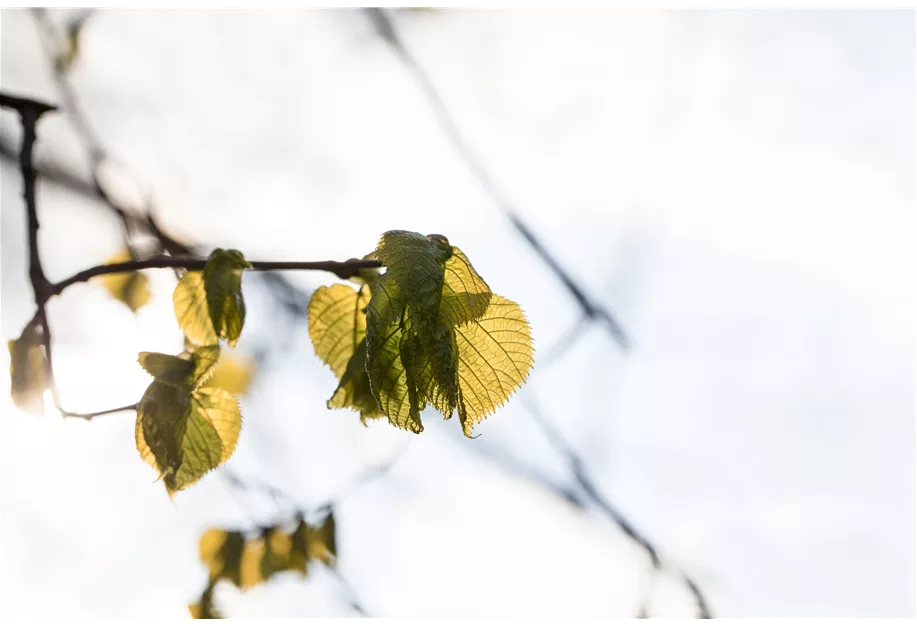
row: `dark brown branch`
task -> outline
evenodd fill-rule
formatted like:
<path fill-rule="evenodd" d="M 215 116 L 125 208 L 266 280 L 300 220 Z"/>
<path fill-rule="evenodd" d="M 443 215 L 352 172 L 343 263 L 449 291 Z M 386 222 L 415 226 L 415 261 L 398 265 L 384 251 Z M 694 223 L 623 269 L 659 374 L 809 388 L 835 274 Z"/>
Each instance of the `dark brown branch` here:
<path fill-rule="evenodd" d="M 610 310 L 590 297 L 583 288 L 548 250 L 524 220 L 518 210 L 501 190 L 479 157 L 475 154 L 459 128 L 429 76 L 408 50 L 397 33 L 394 23 L 382 8 L 364 8 L 379 35 L 389 46 L 399 60 L 412 75 L 424 93 L 440 124 L 443 131 L 472 174 L 519 234 L 540 257 L 566 289 L 588 318 L 602 323 L 615 341 L 625 351 L 630 349 L 631 341 Z"/>
<path fill-rule="evenodd" d="M 201 271 L 206 266 L 207 260 L 202 258 L 159 256 L 143 260 L 100 265 L 79 272 L 66 279 L 51 285 L 47 293 L 48 297 L 58 295 L 73 284 L 84 282 L 99 276 L 150 269 L 173 268 L 183 268 L 190 271 Z M 331 261 L 301 262 L 285 262 L 251 261 L 252 271 L 314 270 L 331 272 L 344 279 L 352 277 L 361 269 L 380 268 L 382 264 L 376 260 L 353 259 L 345 262 Z"/>
<path fill-rule="evenodd" d="M 40 224 L 37 211 L 36 186 L 37 173 L 34 167 L 33 150 L 37 138 L 36 129 L 38 121 L 42 114 L 56 110 L 55 106 L 31 99 L 0 93 L 0 106 L 14 109 L 19 113 L 23 132 L 19 162 L 23 183 L 23 195 L 26 207 L 27 217 L 29 268 L 29 277 L 37 307 L 33 322 L 41 327 L 41 342 L 45 356 L 44 365 L 46 381 L 52 393 L 56 407 L 60 406 L 59 396 L 54 378 L 52 360 L 52 340 L 45 307 L 50 287 L 42 266 L 38 240 Z"/>
<path fill-rule="evenodd" d="M 78 418 L 86 420 L 91 420 L 99 416 L 106 415 L 128 411 L 136 411 L 138 404 L 132 404 L 126 406 L 88 413 L 79 413 L 62 410 L 60 410 L 61 415 L 66 418 Z"/>

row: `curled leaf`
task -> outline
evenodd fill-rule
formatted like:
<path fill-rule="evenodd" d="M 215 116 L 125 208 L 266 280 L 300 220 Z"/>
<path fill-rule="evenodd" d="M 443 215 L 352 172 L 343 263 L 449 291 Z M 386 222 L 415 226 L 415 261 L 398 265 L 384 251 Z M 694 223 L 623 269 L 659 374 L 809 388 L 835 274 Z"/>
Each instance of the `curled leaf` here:
<path fill-rule="evenodd" d="M 238 250 L 226 250 L 217 248 L 211 254 L 203 272 L 203 276 L 207 302 L 213 329 L 219 337 L 225 339 L 231 348 L 235 346 L 241 334 L 246 312 L 241 286 L 243 269 L 252 267 Z"/>

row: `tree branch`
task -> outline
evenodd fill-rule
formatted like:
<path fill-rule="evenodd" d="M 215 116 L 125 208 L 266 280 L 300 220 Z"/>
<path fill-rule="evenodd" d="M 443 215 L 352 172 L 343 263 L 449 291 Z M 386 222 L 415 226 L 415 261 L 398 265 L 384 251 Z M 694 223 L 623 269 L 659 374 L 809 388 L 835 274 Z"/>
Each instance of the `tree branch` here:
<path fill-rule="evenodd" d="M 428 74 L 410 53 L 398 34 L 393 21 L 381 7 L 363 8 L 376 29 L 377 33 L 388 45 L 397 57 L 414 78 L 424 93 L 443 131 L 472 174 L 519 234 L 551 270 L 588 318 L 603 323 L 606 329 L 622 350 L 627 351 L 631 348 L 631 341 L 609 308 L 589 297 L 585 290 L 547 249 L 524 220 L 518 210 L 500 189 L 493 177 L 469 145 Z"/>
<path fill-rule="evenodd" d="M 37 308 L 33 323 L 39 325 L 41 330 L 41 342 L 44 352 L 44 376 L 54 398 L 55 406 L 60 407 L 59 394 L 55 383 L 52 362 L 51 335 L 45 308 L 50 286 L 43 270 L 38 242 L 38 233 L 40 226 L 37 209 L 36 192 L 36 181 L 37 175 L 33 161 L 33 148 L 37 138 L 36 129 L 38 121 L 42 114 L 57 109 L 52 105 L 32 99 L 0 93 L 0 106 L 16 110 L 19 114 L 23 133 L 19 162 L 23 183 L 23 195 L 26 207 L 27 217 L 29 268 L 29 276 Z"/>
<path fill-rule="evenodd" d="M 60 412 L 64 418 L 80 418 L 89 421 L 99 416 L 128 411 L 136 411 L 139 404 L 135 404 L 89 413 L 79 413 L 62 410 Z"/>
<path fill-rule="evenodd" d="M 150 269 L 173 268 L 183 268 L 190 271 L 203 271 L 208 259 L 188 257 L 157 256 L 148 259 L 95 266 L 79 272 L 57 283 L 50 285 L 47 292 L 48 298 L 61 294 L 64 290 L 74 284 L 88 281 L 98 276 Z M 344 279 L 354 276 L 362 269 L 379 268 L 382 264 L 376 260 L 352 259 L 344 262 L 333 261 L 293 262 L 251 261 L 251 271 L 314 270 L 331 272 Z"/>

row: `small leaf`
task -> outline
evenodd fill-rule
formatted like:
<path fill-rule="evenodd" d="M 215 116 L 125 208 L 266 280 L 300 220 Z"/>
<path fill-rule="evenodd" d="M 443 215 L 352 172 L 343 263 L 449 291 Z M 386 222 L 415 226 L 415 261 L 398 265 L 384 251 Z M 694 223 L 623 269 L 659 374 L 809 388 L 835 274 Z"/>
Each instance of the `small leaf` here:
<path fill-rule="evenodd" d="M 243 551 L 240 566 L 240 576 L 238 584 L 239 589 L 246 590 L 264 581 L 262 574 L 261 565 L 266 549 L 266 545 L 263 538 L 257 537 L 246 540 Z"/>
<path fill-rule="evenodd" d="M 149 352 L 140 353 L 138 361 L 143 368 L 160 382 L 191 391 L 199 387 L 210 378 L 216 367 L 220 356 L 219 345 L 195 347 L 193 351 L 186 351 L 178 356 Z"/>
<path fill-rule="evenodd" d="M 239 251 L 216 248 L 211 254 L 203 272 L 203 276 L 207 303 L 213 328 L 219 337 L 226 339 L 230 347 L 235 346 L 241 334 L 246 312 L 241 288 L 242 270 L 251 267 Z"/>
<path fill-rule="evenodd" d="M 214 330 L 209 311 L 202 272 L 194 271 L 185 274 L 179 281 L 173 293 L 173 305 L 176 318 L 180 327 L 190 341 L 196 344 L 213 345 L 218 343 L 218 338 Z"/>
<path fill-rule="evenodd" d="M 126 305 L 134 313 L 149 302 L 151 295 L 149 288 L 149 281 L 145 273 L 135 271 L 113 274 L 103 275 L 101 279 L 105 288 L 112 297 Z M 106 264 L 111 264 L 132 261 L 131 257 L 128 251 L 124 251 L 106 261 Z"/>
<path fill-rule="evenodd" d="M 251 359 L 235 358 L 225 352 L 220 358 L 208 382 L 208 386 L 220 388 L 237 395 L 243 395 L 248 392 L 254 373 L 255 365 Z"/>
<path fill-rule="evenodd" d="M 34 324 L 25 328 L 19 339 L 7 341 L 10 354 L 11 397 L 17 407 L 25 412 L 37 415 L 43 415 L 45 408 L 44 393 L 49 386 L 47 375 L 47 362 L 38 329 Z"/>
<path fill-rule="evenodd" d="M 200 388 L 189 394 L 184 389 L 166 384 L 156 380 L 148 388 L 138 406 L 138 415 L 135 432 L 138 450 L 145 461 L 158 470 L 170 495 L 195 483 L 208 472 L 228 460 L 235 449 L 242 423 L 242 416 L 236 399 L 225 390 L 209 387 Z"/>

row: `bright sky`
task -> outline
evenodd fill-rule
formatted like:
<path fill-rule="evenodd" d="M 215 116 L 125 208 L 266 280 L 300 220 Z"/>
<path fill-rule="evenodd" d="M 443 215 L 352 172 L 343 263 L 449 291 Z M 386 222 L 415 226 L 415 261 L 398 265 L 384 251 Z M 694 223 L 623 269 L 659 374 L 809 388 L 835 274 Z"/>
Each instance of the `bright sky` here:
<path fill-rule="evenodd" d="M 71 81 L 86 115 L 108 150 L 131 174 L 112 172 L 112 181 L 126 197 L 150 193 L 162 225 L 177 236 L 240 249 L 250 258 L 294 260 L 346 259 L 367 253 L 386 229 L 442 233 L 464 250 L 494 290 L 522 304 L 532 324 L 537 349 L 535 375 L 523 390 L 582 454 L 603 492 L 677 565 L 698 580 L 719 616 L 909 616 L 915 609 L 914 251 L 915 207 L 915 25 L 913 12 L 666 12 L 662 11 L 440 11 L 400 16 L 404 39 L 434 80 L 474 147 L 529 223 L 593 294 L 618 312 L 636 347 L 626 358 L 598 327 L 581 337 L 562 360 L 540 369 L 538 359 L 579 318 L 575 306 L 492 204 L 445 140 L 419 88 L 357 12 L 101 12 L 88 23 Z M 282 324 L 253 288 L 242 350 L 273 335 L 287 349 L 264 366 L 243 406 L 245 425 L 232 468 L 279 485 L 308 505 L 337 495 L 365 468 L 405 452 L 390 474 L 349 497 L 338 512 L 340 567 L 372 615 L 390 617 L 597 617 L 633 615 L 648 577 L 645 556 L 600 514 L 575 510 L 538 485 L 516 478 L 474 451 L 525 460 L 559 483 L 568 477 L 517 397 L 465 440 L 457 424 L 426 416 L 427 431 L 418 437 L 324 408 L 335 380 L 313 354 L 305 329 Z M 91 423 L 24 416 L 0 395 L 0 454 L 8 481 L 0 482 L 0 595 L 5 613 L 69 617 L 183 616 L 207 577 L 197 558 L 197 538 L 208 526 L 270 519 L 271 502 L 237 501 L 214 476 L 170 501 L 134 448 L 132 415 L 107 416 Z M 135 402 L 150 381 L 136 363 L 137 351 L 180 351 L 169 295 L 173 281 L 165 270 L 153 275 L 153 301 L 135 317 L 97 286 L 77 286 L 50 306 L 58 380 L 66 406 L 84 412 Z M 107 259 L 119 249 L 119 225 L 92 204 L 52 186 L 40 187 L 41 248 L 52 281 Z M 18 171 L 2 162 L 2 335 L 15 338 L 32 314 Z M 245 595 L 221 589 L 225 610 L 235 617 L 348 615 L 336 582 L 317 571 L 308 581 L 286 578 Z M 2 11 L 2 90 L 58 102 L 31 16 Z M 79 146 L 63 114 L 41 122 L 37 155 L 86 173 Z M 677 585 L 657 582 L 654 613 L 690 616 L 692 602 Z M 310 273 L 289 278 L 307 289 L 334 279 Z M 3 112 L 1 135 L 19 137 L 15 117 Z"/>

